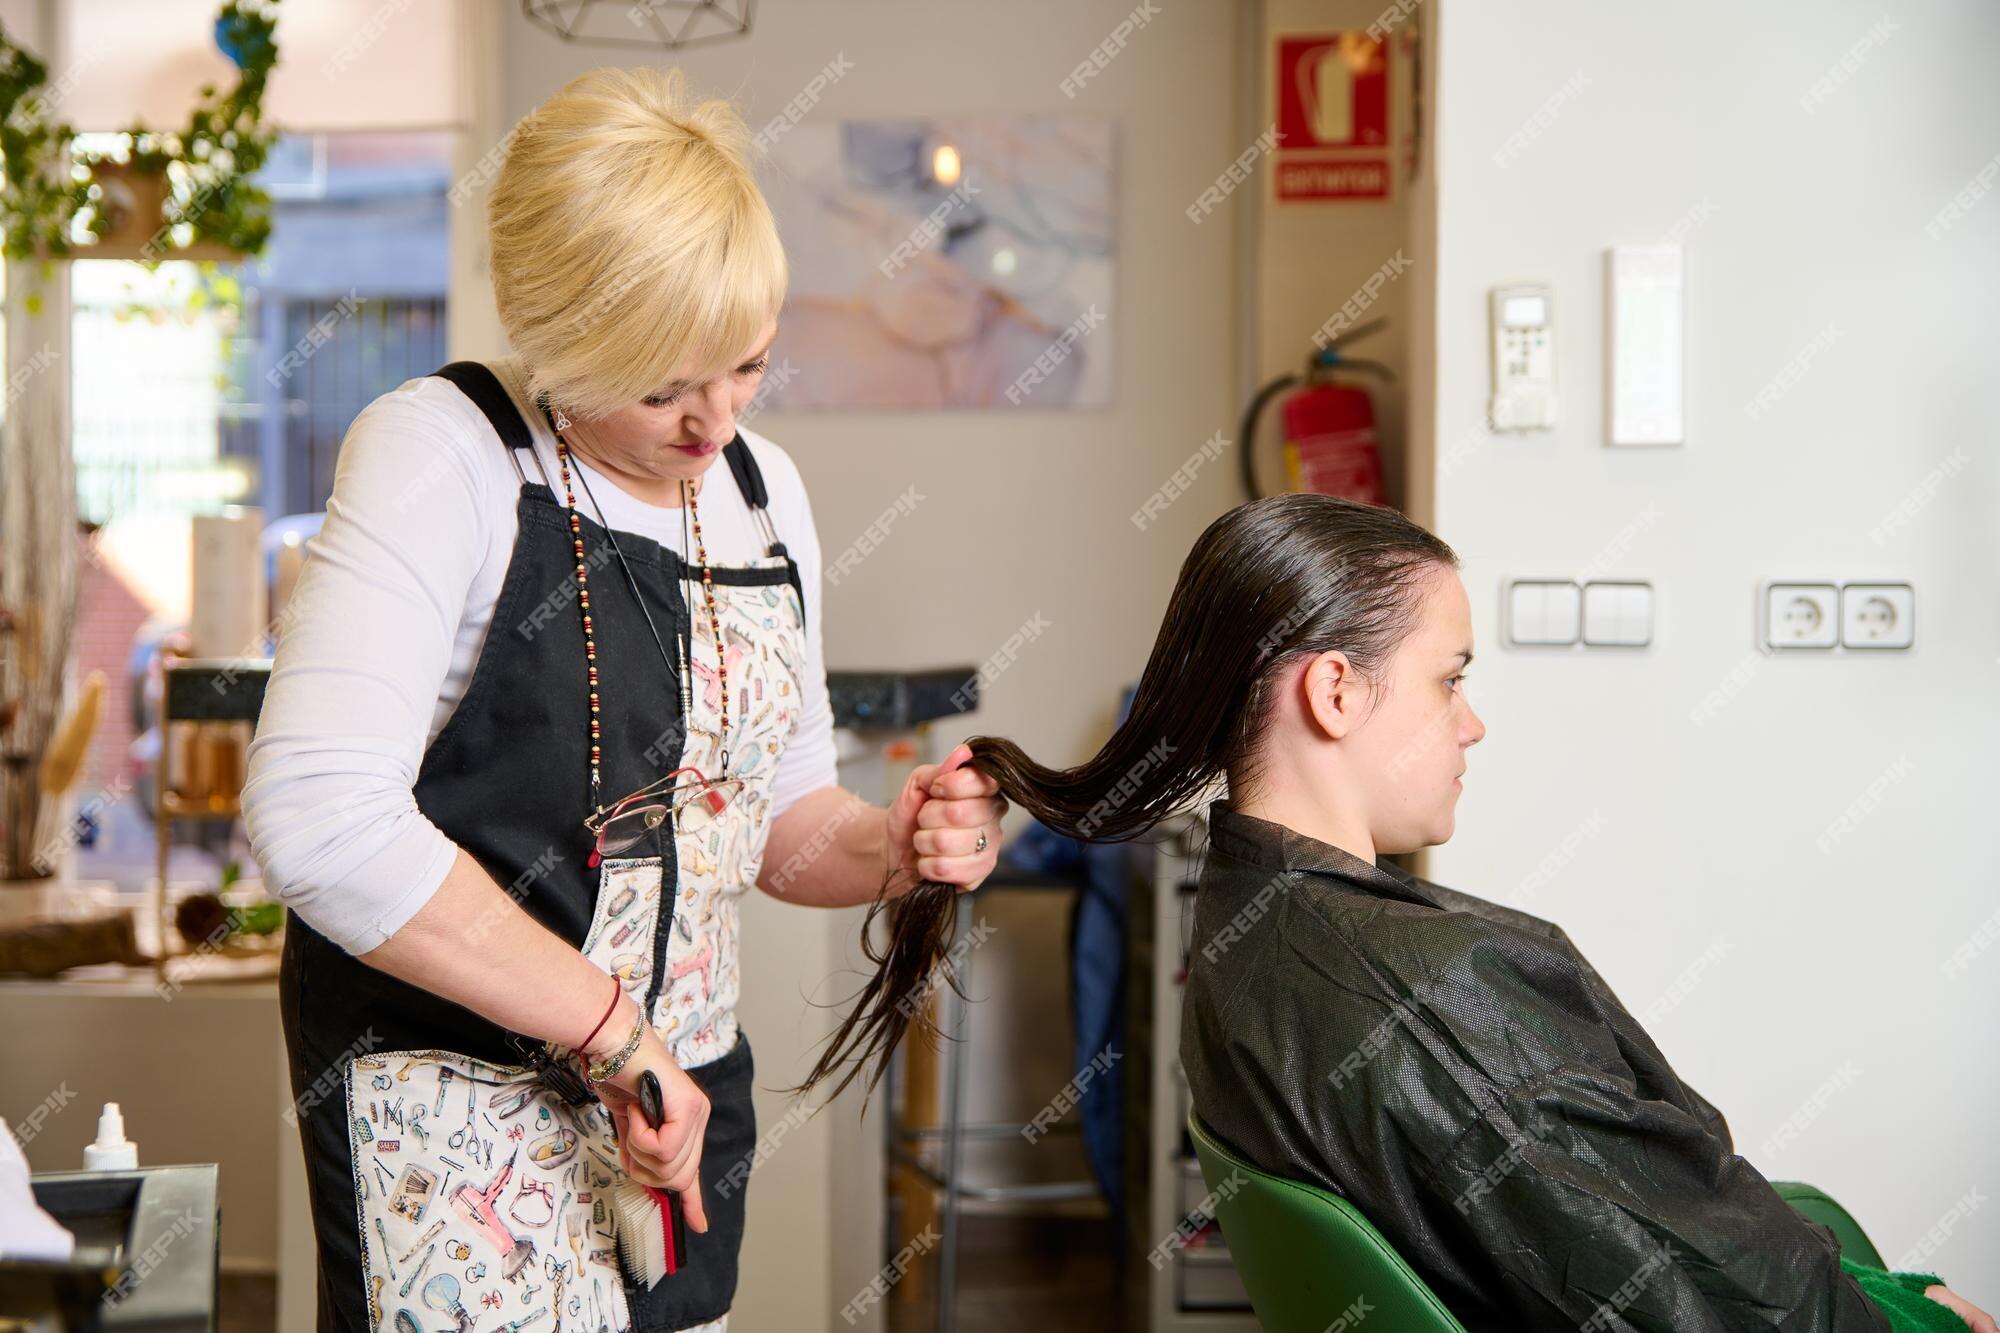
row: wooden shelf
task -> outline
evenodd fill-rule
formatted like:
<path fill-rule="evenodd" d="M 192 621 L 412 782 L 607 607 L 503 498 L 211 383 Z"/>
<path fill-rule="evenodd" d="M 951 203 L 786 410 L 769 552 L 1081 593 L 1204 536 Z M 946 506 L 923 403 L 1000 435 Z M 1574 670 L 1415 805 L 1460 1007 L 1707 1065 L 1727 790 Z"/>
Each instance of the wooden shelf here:
<path fill-rule="evenodd" d="M 172 793 L 162 793 L 158 805 L 158 817 L 163 820 L 234 820 L 241 815 L 240 801 L 236 799 L 212 798 L 204 803 L 185 803 Z"/>
<path fill-rule="evenodd" d="M 56 992 L 80 998 L 134 997 L 157 1001 L 162 980 L 161 970 L 155 962 L 141 965 L 101 964 L 72 968 L 54 977 L 38 978 L 21 976 L 0 978 L 0 990 L 14 995 L 23 992 Z M 276 952 L 268 959 L 239 959 L 217 956 L 198 970 L 177 966 L 187 960 L 183 955 L 170 960 L 165 971 L 165 983 L 181 993 L 238 998 L 275 998 L 279 961 Z"/>

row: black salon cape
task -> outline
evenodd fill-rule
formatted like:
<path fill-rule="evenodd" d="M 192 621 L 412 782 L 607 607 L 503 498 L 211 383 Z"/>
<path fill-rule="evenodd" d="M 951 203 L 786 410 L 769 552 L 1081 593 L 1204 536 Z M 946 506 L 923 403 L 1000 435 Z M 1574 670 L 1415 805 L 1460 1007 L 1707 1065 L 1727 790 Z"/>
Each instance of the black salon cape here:
<path fill-rule="evenodd" d="M 1180 1046 L 1196 1110 L 1218 1137 L 1257 1167 L 1346 1195 L 1470 1331 L 1616 1329 L 1889 1333 L 1889 1319 L 1840 1268 L 1834 1234 L 1798 1215 L 1734 1149 L 1724 1117 L 1678 1078 L 1657 1047 L 1557 925 L 1428 882 L 1214 802 L 1197 898 Z"/>

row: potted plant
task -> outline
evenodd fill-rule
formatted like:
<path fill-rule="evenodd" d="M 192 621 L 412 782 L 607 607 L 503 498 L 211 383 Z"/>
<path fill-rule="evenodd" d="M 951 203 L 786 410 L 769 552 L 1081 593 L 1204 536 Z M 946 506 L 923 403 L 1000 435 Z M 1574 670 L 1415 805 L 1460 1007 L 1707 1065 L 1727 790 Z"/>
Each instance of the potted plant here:
<path fill-rule="evenodd" d="M 270 236 L 270 198 L 252 179 L 264 164 L 277 132 L 262 119 L 262 98 L 278 57 L 275 0 L 228 0 L 215 20 L 216 43 L 238 68 L 237 83 L 226 93 L 205 84 L 184 130 L 155 131 L 138 122 L 126 131 L 123 145 L 89 158 L 91 200 L 99 222 L 93 255 L 155 263 L 162 259 L 239 259 L 262 252 Z"/>
<path fill-rule="evenodd" d="M 175 905 L 174 925 L 187 950 L 198 955 L 208 951 L 227 957 L 250 957 L 268 954 L 281 947 L 285 910 L 281 903 L 258 894 L 246 895 L 237 887 L 242 876 L 241 862 L 230 860 L 224 868 L 216 891 L 191 894 Z"/>

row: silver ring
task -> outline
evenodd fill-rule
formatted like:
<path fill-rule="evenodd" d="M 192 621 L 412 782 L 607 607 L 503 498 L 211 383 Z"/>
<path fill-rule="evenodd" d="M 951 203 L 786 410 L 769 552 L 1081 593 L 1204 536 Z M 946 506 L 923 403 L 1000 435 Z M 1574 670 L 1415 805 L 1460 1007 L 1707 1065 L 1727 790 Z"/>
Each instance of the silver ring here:
<path fill-rule="evenodd" d="M 975 846 L 975 853 L 983 852 L 989 844 L 988 836 L 983 828 L 980 832 L 978 840 Z"/>

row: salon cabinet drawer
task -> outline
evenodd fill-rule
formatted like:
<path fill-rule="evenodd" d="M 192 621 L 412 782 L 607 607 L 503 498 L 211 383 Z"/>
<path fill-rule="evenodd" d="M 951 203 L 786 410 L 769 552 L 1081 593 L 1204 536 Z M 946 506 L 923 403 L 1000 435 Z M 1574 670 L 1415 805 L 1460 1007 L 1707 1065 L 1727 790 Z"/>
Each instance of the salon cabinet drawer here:
<path fill-rule="evenodd" d="M 1225 1248 L 1199 1243 L 1203 1239 L 1214 1239 L 1217 1235 L 1211 1228 L 1198 1240 L 1179 1252 L 1177 1265 L 1179 1305 L 1184 1309 L 1221 1310 L 1248 1310 L 1251 1301 L 1235 1267 Z"/>

